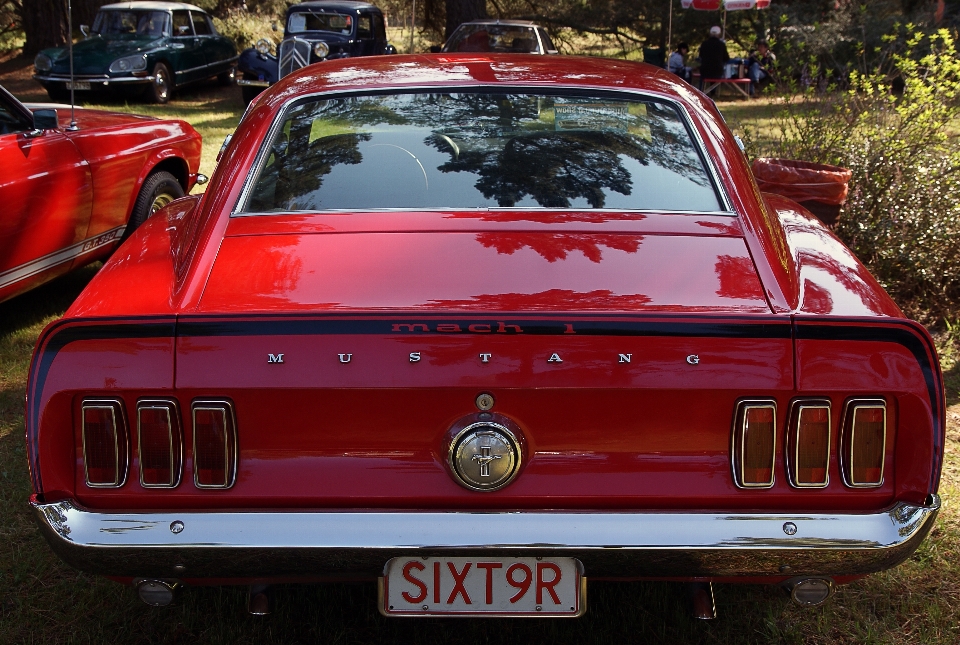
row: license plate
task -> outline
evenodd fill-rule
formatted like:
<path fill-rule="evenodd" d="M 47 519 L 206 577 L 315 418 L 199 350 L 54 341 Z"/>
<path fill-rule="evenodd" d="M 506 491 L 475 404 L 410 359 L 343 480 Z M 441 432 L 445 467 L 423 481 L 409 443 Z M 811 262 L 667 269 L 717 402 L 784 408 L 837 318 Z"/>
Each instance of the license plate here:
<path fill-rule="evenodd" d="M 74 89 L 72 90 L 90 90 L 91 86 L 90 82 L 76 81 L 78 82 L 66 82 L 66 90 Z"/>
<path fill-rule="evenodd" d="M 572 558 L 539 558 L 533 557 L 500 558 L 439 557 L 421 558 L 392 558 L 385 566 L 384 577 L 380 579 L 380 611 L 386 616 L 429 616 L 446 615 L 469 616 L 525 616 L 574 617 L 582 615 L 586 608 L 586 583 L 581 562 Z"/>

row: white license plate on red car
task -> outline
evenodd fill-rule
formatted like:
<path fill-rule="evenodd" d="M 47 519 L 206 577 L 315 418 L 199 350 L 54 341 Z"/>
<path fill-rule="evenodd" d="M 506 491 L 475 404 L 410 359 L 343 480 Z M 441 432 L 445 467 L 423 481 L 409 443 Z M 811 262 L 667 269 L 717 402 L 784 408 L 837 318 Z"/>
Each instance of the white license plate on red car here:
<path fill-rule="evenodd" d="M 583 614 L 586 608 L 585 583 L 582 564 L 574 558 L 539 558 L 533 557 L 501 558 L 440 557 L 420 558 L 405 557 L 391 559 L 385 566 L 380 592 L 381 613 L 390 616 L 430 616 L 445 615 L 468 616 L 526 616 L 575 617 Z"/>
<path fill-rule="evenodd" d="M 66 82 L 66 89 L 71 90 L 90 90 L 91 86 L 90 82 L 82 81 L 75 82 Z"/>

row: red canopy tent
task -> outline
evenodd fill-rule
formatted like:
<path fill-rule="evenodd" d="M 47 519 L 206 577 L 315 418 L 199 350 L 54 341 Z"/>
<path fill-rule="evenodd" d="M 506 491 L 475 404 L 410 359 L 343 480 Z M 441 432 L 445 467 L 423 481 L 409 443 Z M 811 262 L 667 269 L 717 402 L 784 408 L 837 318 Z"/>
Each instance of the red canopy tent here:
<path fill-rule="evenodd" d="M 691 9 L 709 11 L 714 11 L 723 10 L 723 36 L 725 39 L 725 33 L 726 11 L 757 9 L 765 9 L 769 8 L 772 0 L 681 0 L 681 5 L 683 9 Z M 672 20 L 673 0 L 670 0 L 670 19 L 668 29 L 667 49 L 670 50 L 672 35 Z"/>

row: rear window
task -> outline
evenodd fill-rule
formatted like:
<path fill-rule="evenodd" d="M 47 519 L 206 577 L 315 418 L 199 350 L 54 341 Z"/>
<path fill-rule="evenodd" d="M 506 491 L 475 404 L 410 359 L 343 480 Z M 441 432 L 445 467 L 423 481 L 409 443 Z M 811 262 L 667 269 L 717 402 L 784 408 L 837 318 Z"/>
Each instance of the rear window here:
<path fill-rule="evenodd" d="M 458 28 L 443 49 L 448 52 L 504 52 L 527 53 L 541 53 L 535 32 L 533 27 L 490 24 L 467 24 Z"/>
<path fill-rule="evenodd" d="M 698 148 L 676 108 L 662 101 L 598 97 L 470 92 L 397 94 L 320 99 L 299 103 L 286 111 L 251 178 L 240 212 L 256 213 L 341 210 L 539 208 L 716 212 L 723 210 Z"/>

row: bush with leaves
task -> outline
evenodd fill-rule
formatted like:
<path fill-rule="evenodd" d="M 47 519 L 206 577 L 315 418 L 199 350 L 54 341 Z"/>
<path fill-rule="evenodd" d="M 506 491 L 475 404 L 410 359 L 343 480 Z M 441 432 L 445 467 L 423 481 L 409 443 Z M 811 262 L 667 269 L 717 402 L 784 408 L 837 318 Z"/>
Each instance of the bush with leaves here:
<path fill-rule="evenodd" d="M 850 246 L 907 314 L 927 322 L 955 316 L 960 309 L 960 148 L 956 134 L 960 125 L 960 59 L 953 37 L 945 29 L 932 34 L 912 33 L 903 38 L 892 36 L 886 40 L 888 65 L 868 73 L 856 72 L 851 75 L 848 90 L 819 95 L 810 90 L 782 98 L 778 141 L 756 141 L 752 152 L 843 166 L 853 170 L 849 195 L 835 232 Z"/>

